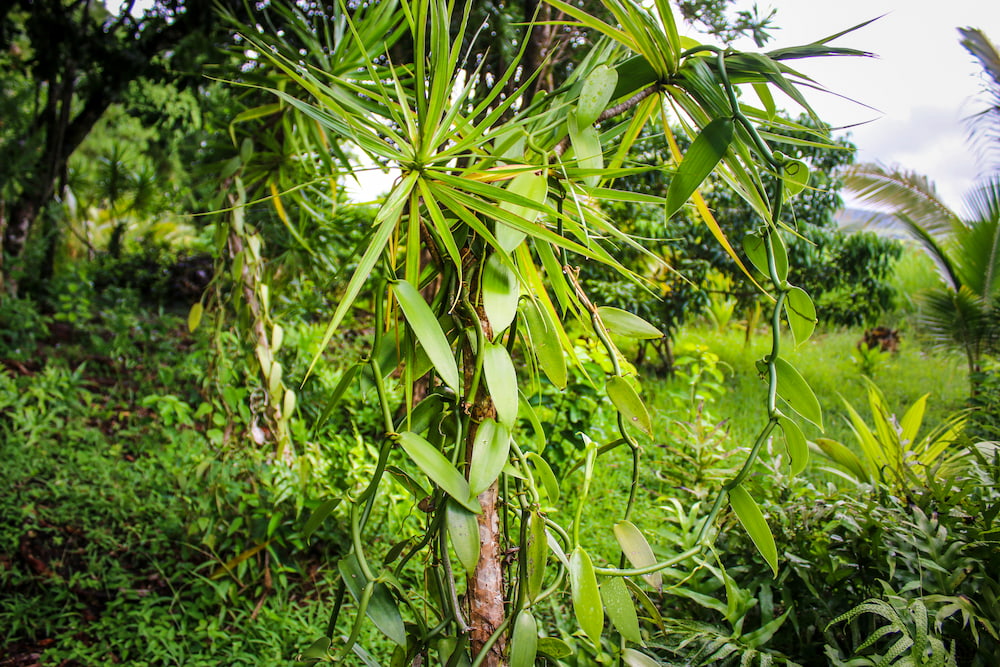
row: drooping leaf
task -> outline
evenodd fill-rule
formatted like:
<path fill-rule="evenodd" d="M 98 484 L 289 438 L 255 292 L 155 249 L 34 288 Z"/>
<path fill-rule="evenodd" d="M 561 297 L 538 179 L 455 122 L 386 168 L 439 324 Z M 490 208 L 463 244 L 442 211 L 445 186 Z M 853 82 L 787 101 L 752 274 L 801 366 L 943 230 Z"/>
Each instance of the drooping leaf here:
<path fill-rule="evenodd" d="M 781 175 L 784 181 L 784 195 L 787 197 L 792 197 L 802 191 L 806 186 L 809 179 L 809 170 L 807 165 L 801 160 L 790 160 L 782 166 Z"/>
<path fill-rule="evenodd" d="M 483 306 L 488 320 L 495 334 L 498 334 L 509 327 L 515 316 L 520 295 L 518 282 L 512 270 L 501 261 L 500 255 L 494 253 L 487 262 L 483 270 L 482 281 L 482 294 Z"/>
<path fill-rule="evenodd" d="M 606 108 L 618 84 L 618 74 L 616 70 L 606 65 L 601 64 L 586 76 L 576 108 L 576 121 L 582 125 L 592 125 Z"/>
<path fill-rule="evenodd" d="M 656 564 L 656 558 L 649 544 L 639 529 L 633 524 L 625 519 L 614 524 L 614 534 L 624 554 L 633 567 L 638 568 L 649 567 Z M 648 584 L 658 590 L 662 589 L 662 574 L 658 571 L 642 575 Z"/>
<path fill-rule="evenodd" d="M 473 443 L 472 459 L 469 472 L 469 486 L 473 496 L 477 496 L 486 489 L 496 480 L 508 459 L 511 439 L 509 430 L 506 425 L 497 422 L 490 417 L 479 424 Z"/>
<path fill-rule="evenodd" d="M 529 601 L 534 601 L 541 591 L 545 573 L 545 569 L 548 553 L 547 539 L 544 519 L 536 510 L 529 514 L 528 541 L 526 546 L 527 556 L 527 597 Z"/>
<path fill-rule="evenodd" d="M 826 457 L 849 471 L 854 478 L 860 481 L 871 481 L 870 477 L 865 467 L 859 457 L 845 445 L 830 439 L 824 438 L 816 438 L 815 443 L 820 449 Z"/>
<path fill-rule="evenodd" d="M 456 392 L 460 390 L 461 383 L 457 366 L 451 347 L 435 315 L 416 288 L 406 281 L 399 281 L 391 288 L 399 303 L 408 324 L 443 381 Z"/>
<path fill-rule="evenodd" d="M 552 384 L 561 389 L 565 388 L 567 381 L 567 372 L 565 358 L 554 323 L 549 316 L 546 310 L 533 300 L 526 299 L 522 310 L 531 341 L 531 347 L 543 372 Z"/>
<path fill-rule="evenodd" d="M 602 321 L 611 333 L 635 339 L 658 339 L 665 336 L 660 330 L 642 318 L 627 311 L 608 306 L 600 306 L 598 310 L 598 314 Z"/>
<path fill-rule="evenodd" d="M 622 654 L 622 658 L 628 667 L 659 667 L 660 663 L 647 655 L 637 650 L 630 648 L 626 648 Z"/>
<path fill-rule="evenodd" d="M 538 454 L 530 451 L 527 455 L 528 460 L 534 465 L 536 475 L 542 483 L 542 487 L 548 496 L 549 502 L 554 505 L 558 503 L 560 495 L 560 490 L 559 483 L 548 463 Z"/>
<path fill-rule="evenodd" d="M 569 570 L 572 598 L 575 616 L 580 627 L 595 646 L 600 646 L 600 637 L 603 630 L 604 614 L 596 577 L 590 556 L 579 544 L 572 552 L 569 562 Z"/>
<path fill-rule="evenodd" d="M 518 410 L 518 392 L 516 371 L 509 354 L 504 346 L 488 342 L 484 345 L 483 356 L 483 374 L 497 413 L 498 421 L 512 430 L 516 425 Z"/>
<path fill-rule="evenodd" d="M 422 437 L 412 432 L 405 431 L 398 434 L 398 442 L 414 463 L 435 483 L 460 504 L 477 514 L 482 511 L 478 501 L 471 493 L 468 483 L 462 474 L 455 467 L 441 452 Z"/>
<path fill-rule="evenodd" d="M 801 473 L 805 468 L 808 462 L 808 446 L 804 435 L 796 423 L 785 417 L 779 417 L 779 424 L 782 430 L 785 440 L 786 448 L 790 461 L 790 472 L 793 476 Z"/>
<path fill-rule="evenodd" d="M 597 171 L 604 168 L 603 152 L 598 129 L 591 125 L 579 123 L 572 113 L 569 117 L 569 132 L 574 154 L 576 167 L 583 170 Z M 583 182 L 590 186 L 597 186 L 602 178 L 599 174 L 591 173 L 583 177 Z"/>
<path fill-rule="evenodd" d="M 514 622 L 514 627 L 511 640 L 510 667 L 534 667 L 536 658 L 538 638 L 536 621 L 529 610 L 523 609 L 518 614 Z"/>
<path fill-rule="evenodd" d="M 817 322 L 816 309 L 811 299 L 805 291 L 797 287 L 792 287 L 786 295 L 786 316 L 797 347 L 810 338 Z"/>
<path fill-rule="evenodd" d="M 376 583 L 367 608 L 367 614 L 375 626 L 392 641 L 401 646 L 406 646 L 406 630 L 395 599 L 387 586 L 382 583 Z M 368 583 L 365 578 L 355 555 L 351 554 L 339 560 L 338 568 L 345 584 L 355 601 L 360 600 L 364 588 Z"/>
<path fill-rule="evenodd" d="M 606 383 L 606 390 L 609 397 L 627 423 L 632 424 L 651 437 L 652 433 L 652 422 L 644 403 L 630 383 L 625 378 L 618 376 L 611 376 Z"/>
<path fill-rule="evenodd" d="M 193 333 L 198 327 L 202 318 L 204 310 L 203 304 L 198 300 L 190 309 L 187 322 L 189 332 Z"/>
<path fill-rule="evenodd" d="M 303 528 L 303 537 L 307 540 L 311 537 L 312 533 L 321 525 L 329 515 L 341 502 L 342 498 L 329 499 L 321 503 L 312 513 Z"/>
<path fill-rule="evenodd" d="M 456 503 L 449 501 L 446 508 L 446 517 L 448 534 L 457 557 L 468 574 L 473 572 L 479 559 L 480 549 L 480 539 L 477 520 L 475 515 Z"/>
<path fill-rule="evenodd" d="M 769 564 L 776 577 L 778 568 L 777 549 L 773 536 L 757 504 L 742 485 L 738 485 L 729 491 L 730 504 L 744 528 L 765 560 Z"/>
<path fill-rule="evenodd" d="M 639 644 L 643 643 L 639 628 L 638 618 L 634 603 L 624 581 L 621 577 L 608 577 L 601 585 L 600 589 L 605 609 L 614 626 L 622 636 L 628 641 Z"/>
<path fill-rule="evenodd" d="M 734 124 L 731 118 L 725 117 L 712 120 L 694 140 L 681 162 L 669 185 L 666 200 L 666 216 L 670 218 L 689 199 L 694 191 L 701 185 L 723 157 L 732 141 L 734 132 Z"/>
<path fill-rule="evenodd" d="M 812 389 L 795 368 L 785 359 L 779 357 L 774 360 L 778 380 L 777 393 L 795 412 L 821 429 L 823 429 L 822 412 L 820 405 Z"/>

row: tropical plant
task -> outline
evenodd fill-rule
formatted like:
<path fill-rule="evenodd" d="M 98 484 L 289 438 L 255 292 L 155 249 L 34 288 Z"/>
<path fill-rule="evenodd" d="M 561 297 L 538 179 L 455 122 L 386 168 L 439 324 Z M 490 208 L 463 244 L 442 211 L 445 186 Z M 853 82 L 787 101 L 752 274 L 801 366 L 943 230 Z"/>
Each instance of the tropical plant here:
<path fill-rule="evenodd" d="M 868 401 L 874 424 L 871 428 L 851 404 L 844 400 L 851 429 L 856 437 L 861 453 L 861 457 L 841 443 L 825 438 L 817 438 L 815 442 L 820 452 L 857 481 L 883 485 L 894 492 L 901 493 L 918 486 L 944 466 L 953 465 L 964 455 L 964 451 L 954 452 L 955 446 L 960 437 L 967 418 L 964 413 L 958 413 L 923 436 L 919 437 L 929 394 L 922 395 L 899 420 L 891 411 L 882 393 L 871 380 L 866 379 L 868 387 Z"/>
<path fill-rule="evenodd" d="M 533 665 L 537 655 L 562 651 L 560 638 L 538 639 L 544 602 L 568 584 L 580 654 L 599 653 L 609 647 L 634 665 L 651 659 L 627 644 L 641 644 L 631 578 L 661 571 L 702 550 L 702 544 L 658 563 L 641 532 L 628 521 L 636 504 L 642 440 L 653 428 L 640 388 L 610 334 L 640 339 L 662 334 L 635 314 L 594 304 L 579 282 L 577 262 L 605 263 L 626 280 L 643 282 L 596 239 L 640 250 L 642 244 L 617 227 L 599 206 L 606 201 L 635 201 L 661 206 L 667 218 L 692 200 L 699 217 L 736 263 L 743 263 L 696 189 L 715 170 L 755 209 L 761 223 L 742 239 L 747 257 L 766 279 L 775 332 L 770 352 L 758 365 L 769 387 L 763 426 L 742 467 L 722 486 L 698 533 L 704 537 L 727 501 L 771 568 L 779 567 L 768 524 L 743 483 L 776 426 L 783 430 L 795 471 L 804 468 L 807 451 L 801 429 L 780 408 L 821 426 L 822 412 L 809 386 L 780 354 L 778 328 L 786 317 L 797 341 L 810 337 L 816 312 L 806 292 L 788 283 L 788 257 L 777 227 L 784 226 L 783 203 L 807 185 L 808 167 L 771 149 L 756 122 L 776 122 L 766 111 L 741 103 L 737 88 L 748 84 L 768 108 L 773 86 L 809 110 L 796 84 L 807 82 L 784 62 L 805 57 L 861 52 L 827 46 L 828 39 L 764 54 L 746 54 L 681 39 L 666 0 L 647 7 L 631 0 L 601 0 L 608 22 L 562 0 L 549 0 L 560 25 L 583 26 L 595 37 L 593 45 L 564 81 L 546 95 L 526 96 L 536 72 L 524 72 L 516 56 L 484 92 L 478 56 L 463 49 L 470 5 L 439 0 L 405 0 L 364 5 L 336 12 L 327 27 L 339 37 L 329 67 L 310 67 L 287 44 L 247 29 L 242 38 L 280 73 L 283 83 L 272 89 L 278 109 L 293 109 L 322 131 L 304 137 L 309 159 L 332 152 L 342 161 L 350 148 L 400 172 L 359 249 L 359 259 L 326 328 L 327 343 L 363 297 L 374 306 L 372 351 L 346 372 L 344 387 L 356 377 L 370 383 L 382 412 L 377 461 L 368 487 L 345 503 L 352 552 L 338 563 L 342 577 L 328 632 L 303 654 L 311 660 L 346 659 L 352 652 L 368 665 L 379 662 L 358 640 L 366 617 L 393 643 L 393 661 L 482 665 Z M 543 437 L 528 438 L 520 422 L 539 423 L 524 395 L 543 380 L 565 388 L 568 366 L 583 366 L 567 330 L 571 324 L 602 351 L 609 368 L 592 379 L 617 411 L 617 433 L 609 443 L 581 434 L 575 455 L 576 509 L 560 501 L 560 487 L 570 480 L 553 475 Z M 622 552 L 600 557 L 580 523 L 599 456 L 620 447 L 631 455 L 633 474 L 615 530 Z M 615 178 L 660 168 L 630 160 L 630 146 L 651 118 L 660 116 L 663 129 L 678 125 L 695 138 L 683 155 L 670 129 L 664 130 L 675 162 L 666 193 L 657 197 L 612 187 Z M 366 539 L 391 477 L 413 495 L 413 508 L 399 541 L 378 558 L 382 545 Z M 232 253 L 237 267 L 261 267 L 260 245 L 249 243 Z M 261 370 L 280 388 L 281 366 L 262 353 Z M 349 595 L 356 613 L 343 640 L 336 635 Z M 234 184 L 248 166 L 246 148 L 233 164 Z M 617 634 L 614 643 L 604 643 L 605 607 Z M 404 404 L 392 406 L 389 385 L 400 383 Z M 263 303 L 267 285 L 254 279 L 256 297 Z M 333 506 L 325 503 L 311 521 L 320 522 Z M 237 186 L 234 213 L 247 201 Z M 513 94 L 504 93 L 511 79 L 519 82 Z"/>

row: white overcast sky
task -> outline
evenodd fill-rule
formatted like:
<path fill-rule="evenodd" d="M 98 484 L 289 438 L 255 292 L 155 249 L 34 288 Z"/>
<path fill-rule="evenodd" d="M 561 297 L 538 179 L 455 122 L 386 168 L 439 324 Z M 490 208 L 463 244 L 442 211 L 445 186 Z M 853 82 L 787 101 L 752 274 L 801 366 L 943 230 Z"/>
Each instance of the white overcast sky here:
<path fill-rule="evenodd" d="M 808 43 L 884 14 L 878 21 L 839 39 L 833 43 L 876 53 L 876 58 L 836 58 L 820 63 L 796 62 L 799 69 L 827 88 L 875 109 L 816 92 L 807 97 L 822 118 L 836 127 L 865 123 L 850 130 L 852 140 L 859 148 L 859 160 L 896 164 L 931 177 L 945 201 L 961 211 L 962 196 L 973 186 L 980 168 L 966 140 L 965 118 L 977 110 L 976 96 L 982 89 L 981 69 L 959 43 L 958 27 L 981 28 L 995 45 L 1000 43 L 1000 0 L 839 0 L 830 3 L 807 0 L 758 0 L 761 9 L 777 8 L 775 37 L 764 49 Z M 756 50 L 752 42 L 736 44 L 740 48 Z M 737 6 L 748 7 L 754 3 L 740 0 Z"/>

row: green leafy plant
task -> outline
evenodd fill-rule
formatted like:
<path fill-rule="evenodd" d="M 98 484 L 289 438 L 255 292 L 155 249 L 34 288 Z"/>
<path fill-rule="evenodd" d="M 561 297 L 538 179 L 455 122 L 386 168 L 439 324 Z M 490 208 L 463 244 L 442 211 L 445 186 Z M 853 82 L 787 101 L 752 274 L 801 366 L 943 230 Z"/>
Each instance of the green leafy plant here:
<path fill-rule="evenodd" d="M 843 444 L 826 438 L 818 438 L 815 442 L 819 451 L 857 481 L 883 485 L 894 493 L 905 493 L 908 489 L 920 486 L 922 479 L 932 476 L 943 466 L 955 465 L 964 455 L 964 451 L 955 451 L 967 418 L 964 413 L 958 413 L 919 438 L 928 396 L 922 396 L 898 419 L 891 411 L 878 387 L 870 379 L 867 383 L 869 406 L 872 414 L 873 426 L 868 426 L 854 407 L 845 401 L 850 426 L 857 440 L 860 456 Z"/>

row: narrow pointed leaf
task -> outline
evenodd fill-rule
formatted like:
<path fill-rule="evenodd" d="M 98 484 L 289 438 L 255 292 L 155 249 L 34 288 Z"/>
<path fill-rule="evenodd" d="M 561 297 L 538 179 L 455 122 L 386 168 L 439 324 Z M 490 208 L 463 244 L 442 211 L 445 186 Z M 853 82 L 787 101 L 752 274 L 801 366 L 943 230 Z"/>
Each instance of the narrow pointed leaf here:
<path fill-rule="evenodd" d="M 639 644 L 643 643 L 639 628 L 639 624 L 635 606 L 624 580 L 620 577 L 608 577 L 601 585 L 601 594 L 606 611 L 614 626 L 622 636 L 628 641 Z"/>
<path fill-rule="evenodd" d="M 484 267 L 482 279 L 482 293 L 483 305 L 488 321 L 496 335 L 508 328 L 516 315 L 520 289 L 514 272 L 501 259 L 501 255 L 494 253 Z"/>
<path fill-rule="evenodd" d="M 633 524 L 625 519 L 616 523 L 613 528 L 615 536 L 625 556 L 634 568 L 644 568 L 656 564 L 656 558 L 649 544 L 639 529 Z M 642 576 L 649 585 L 658 590 L 662 589 L 662 574 L 658 572 L 653 572 Z"/>
<path fill-rule="evenodd" d="M 859 481 L 871 481 L 871 480 L 862 462 L 858 456 L 846 446 L 833 440 L 825 438 L 816 438 L 815 443 L 826 457 L 847 470 Z"/>
<path fill-rule="evenodd" d="M 785 438 L 786 448 L 790 461 L 790 471 L 793 476 L 802 472 L 805 468 L 808 462 L 808 446 L 804 435 L 796 423 L 785 417 L 779 417 L 779 424 Z"/>
<path fill-rule="evenodd" d="M 469 474 L 469 484 L 472 495 L 476 496 L 488 488 L 496 480 L 508 459 L 510 447 L 510 431 L 504 424 L 500 424 L 489 418 L 479 424 L 473 443 L 473 451 Z"/>
<path fill-rule="evenodd" d="M 800 345 L 810 338 L 815 328 L 817 321 L 815 306 L 807 293 L 799 287 L 792 287 L 786 295 L 786 316 L 796 344 Z"/>
<path fill-rule="evenodd" d="M 778 568 L 777 551 L 773 536 L 758 506 L 751 496 L 740 484 L 729 491 L 730 504 L 744 528 L 765 560 L 769 564 L 776 577 Z"/>
<path fill-rule="evenodd" d="M 530 611 L 525 609 L 520 611 L 515 621 L 511 640 L 510 667 L 534 667 L 537 651 L 538 634 L 536 621 Z"/>
<path fill-rule="evenodd" d="M 414 463 L 435 483 L 460 504 L 477 514 L 482 511 L 476 498 L 471 495 L 469 485 L 464 477 L 441 452 L 422 437 L 409 431 L 398 434 L 398 442 Z"/>
<path fill-rule="evenodd" d="M 774 360 L 778 378 L 777 393 L 795 412 L 821 429 L 823 429 L 822 412 L 820 405 L 814 393 L 805 380 L 791 364 L 780 356 Z"/>
<path fill-rule="evenodd" d="M 602 306 L 598 308 L 598 313 L 602 321 L 611 333 L 635 339 L 658 339 L 665 336 L 660 330 L 642 318 L 627 311 L 608 306 Z"/>
<path fill-rule="evenodd" d="M 450 345 L 435 315 L 416 288 L 406 281 L 398 281 L 392 288 L 408 324 L 444 382 L 456 392 L 460 391 L 460 380 L 457 365 Z"/>
<path fill-rule="evenodd" d="M 448 501 L 446 511 L 446 517 L 448 534 L 457 557 L 467 573 L 472 573 L 478 562 L 480 551 L 480 539 L 477 520 L 475 515 L 456 503 Z"/>
<path fill-rule="evenodd" d="M 714 169 L 725 154 L 733 138 L 734 126 L 732 118 L 718 118 L 711 121 L 694 140 L 680 164 L 670 183 L 666 198 L 666 216 L 670 217 L 686 202 Z"/>
<path fill-rule="evenodd" d="M 650 416 L 645 405 L 633 387 L 625 378 L 618 376 L 612 376 L 607 380 L 606 391 L 612 402 L 622 415 L 626 422 L 635 426 L 651 437 L 652 433 L 652 425 Z"/>
<path fill-rule="evenodd" d="M 596 577 L 590 557 L 581 546 L 577 546 L 572 552 L 569 562 L 569 570 L 572 598 L 575 616 L 580 627 L 595 646 L 600 646 L 600 637 L 603 630 L 604 614 Z"/>
<path fill-rule="evenodd" d="M 329 515 L 341 502 L 341 498 L 327 499 L 317 507 L 310 516 L 303 529 L 303 537 L 307 540 L 311 537 L 312 533 L 321 525 Z"/>

